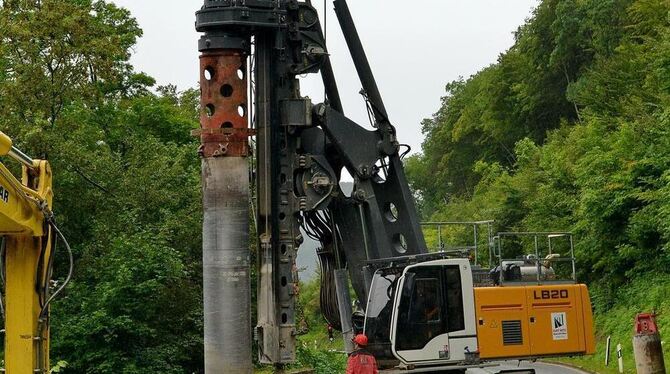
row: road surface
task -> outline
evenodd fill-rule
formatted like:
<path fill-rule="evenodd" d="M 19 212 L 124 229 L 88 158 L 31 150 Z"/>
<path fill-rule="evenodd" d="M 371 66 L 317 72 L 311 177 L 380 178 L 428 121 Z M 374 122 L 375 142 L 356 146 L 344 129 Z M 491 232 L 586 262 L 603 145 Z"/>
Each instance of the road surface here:
<path fill-rule="evenodd" d="M 498 373 L 502 370 L 521 369 L 527 368 L 530 369 L 535 369 L 535 374 L 585 374 L 586 372 L 576 369 L 558 365 L 538 362 L 534 363 L 513 361 L 505 361 L 501 366 L 482 369 L 467 370 L 467 374 L 493 374 Z"/>

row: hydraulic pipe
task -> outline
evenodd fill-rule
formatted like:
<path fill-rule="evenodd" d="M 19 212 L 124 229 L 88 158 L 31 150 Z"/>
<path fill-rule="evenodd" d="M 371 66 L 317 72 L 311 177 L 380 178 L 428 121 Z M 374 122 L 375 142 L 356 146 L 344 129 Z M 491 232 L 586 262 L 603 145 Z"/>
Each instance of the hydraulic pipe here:
<path fill-rule="evenodd" d="M 352 17 L 346 0 L 334 0 L 335 11 L 342 31 L 364 90 L 368 98 L 372 105 L 376 118 L 379 123 L 388 123 L 388 115 L 379 90 L 370 65 Z"/>
<path fill-rule="evenodd" d="M 331 61 L 329 55 L 327 55 L 321 69 L 321 74 L 326 94 L 326 97 L 330 106 L 336 111 L 342 114 L 344 114 L 343 106 L 341 100 Z M 321 27 L 320 23 L 317 23 L 318 30 L 321 35 L 325 35 Z"/>
<path fill-rule="evenodd" d="M 12 147 L 9 152 L 8 155 L 15 160 L 19 162 L 25 166 L 31 169 L 35 169 L 35 161 L 24 153 L 18 149 L 14 147 Z"/>
<path fill-rule="evenodd" d="M 13 146 L 12 140 L 4 133 L 0 132 L 0 156 L 7 155 L 27 167 L 33 169 L 35 168 L 35 161 L 30 157 L 17 148 Z"/>
<path fill-rule="evenodd" d="M 250 133 L 248 125 L 247 96 L 246 45 L 242 39 L 225 36 L 216 39 L 206 34 L 201 41 L 200 73 L 201 79 L 201 129 L 198 133 L 201 139 L 203 206 L 204 210 L 203 233 L 203 285 L 205 374 L 251 374 L 253 370 L 252 359 L 250 258 L 249 243 L 249 208 L 250 204 L 248 155 L 249 151 L 248 137 Z"/>
<path fill-rule="evenodd" d="M 349 278 L 347 270 L 343 269 L 334 270 L 334 274 L 339 311 L 342 329 L 342 333 L 346 352 L 349 353 L 353 352 L 354 348 L 353 344 L 354 332 L 352 321 L 352 305 L 349 293 Z"/>

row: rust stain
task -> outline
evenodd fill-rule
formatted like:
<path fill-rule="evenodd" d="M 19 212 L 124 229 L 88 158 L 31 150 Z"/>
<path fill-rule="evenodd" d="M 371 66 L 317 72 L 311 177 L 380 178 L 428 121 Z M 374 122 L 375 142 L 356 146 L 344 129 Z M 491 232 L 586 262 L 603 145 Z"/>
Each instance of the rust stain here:
<path fill-rule="evenodd" d="M 246 55 L 241 50 L 218 50 L 201 54 L 200 62 L 201 112 L 200 116 L 201 130 L 192 133 L 200 137 L 202 142 L 200 152 L 203 157 L 246 157 L 250 153 L 248 138 L 254 134 L 248 127 L 248 113 Z"/>

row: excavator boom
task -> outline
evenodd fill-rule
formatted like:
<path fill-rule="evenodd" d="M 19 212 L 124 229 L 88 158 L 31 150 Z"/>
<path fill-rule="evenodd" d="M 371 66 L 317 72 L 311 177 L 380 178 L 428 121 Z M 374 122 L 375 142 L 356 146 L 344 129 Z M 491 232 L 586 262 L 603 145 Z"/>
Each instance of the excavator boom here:
<path fill-rule="evenodd" d="M 51 170 L 48 162 L 32 159 L 13 146 L 10 138 L 0 131 L 0 156 L 8 156 L 22 164 L 22 179 L 15 178 L 8 168 L 0 162 L 0 234 L 3 238 L 2 263 L 4 274 L 4 303 L 1 299 L 5 323 L 5 371 L 11 374 L 49 373 L 49 325 L 48 304 L 50 299 L 49 290 L 52 250 L 51 204 L 53 195 Z"/>

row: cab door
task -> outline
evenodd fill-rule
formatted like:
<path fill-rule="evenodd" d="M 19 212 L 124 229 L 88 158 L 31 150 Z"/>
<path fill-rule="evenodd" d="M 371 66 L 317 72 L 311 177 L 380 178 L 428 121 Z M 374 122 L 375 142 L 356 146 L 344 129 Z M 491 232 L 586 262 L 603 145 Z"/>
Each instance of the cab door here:
<path fill-rule="evenodd" d="M 451 361 L 460 361 L 464 359 L 466 350 L 477 351 L 477 345 L 472 318 L 467 317 L 467 313 L 474 314 L 474 305 L 472 299 L 472 282 L 463 282 L 462 271 L 470 272 L 467 262 L 463 264 L 443 265 L 436 266 L 422 265 L 408 268 L 399 283 L 392 322 L 393 327 L 391 337 L 394 355 L 404 363 L 421 364 L 443 363 Z M 472 325 L 471 331 L 466 326 L 468 321 Z"/>

